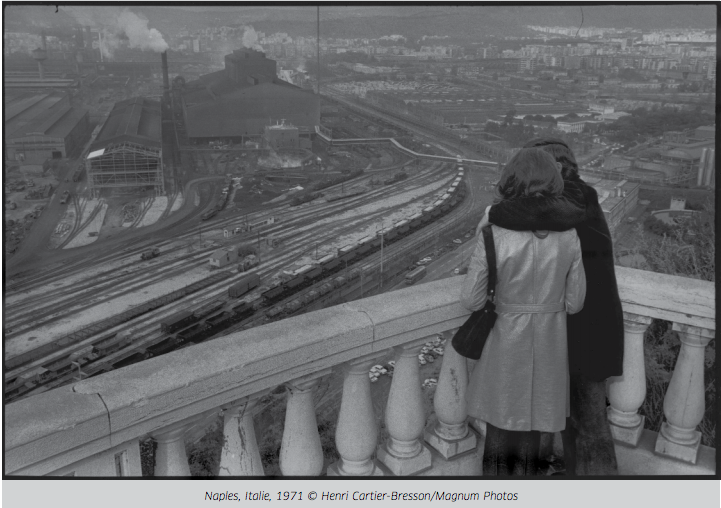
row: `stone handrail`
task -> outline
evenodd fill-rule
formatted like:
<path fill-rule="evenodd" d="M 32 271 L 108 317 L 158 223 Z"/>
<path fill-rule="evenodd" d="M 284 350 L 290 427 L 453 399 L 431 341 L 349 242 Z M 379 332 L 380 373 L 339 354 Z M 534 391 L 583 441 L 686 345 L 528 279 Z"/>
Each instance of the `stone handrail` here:
<path fill-rule="evenodd" d="M 431 467 L 430 447 L 447 460 L 474 448 L 477 436 L 466 423 L 464 394 L 467 377 L 466 362 L 448 346 L 445 353 L 436 391 L 434 425 L 425 429 L 417 356 L 424 342 L 436 334 L 452 331 L 462 324 L 469 314 L 458 302 L 460 278 L 452 277 L 328 308 L 239 332 L 6 405 L 5 417 L 5 473 L 20 475 L 140 475 L 139 440 L 151 435 L 157 442 L 155 475 L 189 475 L 183 439 L 189 431 L 202 427 L 222 409 L 224 415 L 226 445 L 223 449 L 220 475 L 263 474 L 249 410 L 267 391 L 286 384 L 289 394 L 280 463 L 282 474 L 307 475 L 320 474 L 323 462 L 311 394 L 319 378 L 342 366 L 345 376 L 336 440 L 341 460 L 328 468 L 328 474 L 416 474 Z M 656 444 L 657 452 L 694 463 L 698 451 L 697 426 L 703 414 L 703 347 L 715 334 L 714 287 L 712 283 L 616 267 L 626 321 L 626 375 L 609 380 L 609 418 L 616 440 L 635 447 L 644 423 L 637 413 L 645 394 L 642 335 L 651 318 L 669 319 L 681 333 L 683 344 L 664 409 L 666 421 Z M 393 347 L 398 355 L 386 412 L 387 441 L 378 446 L 367 370 L 379 356 L 385 356 Z"/>

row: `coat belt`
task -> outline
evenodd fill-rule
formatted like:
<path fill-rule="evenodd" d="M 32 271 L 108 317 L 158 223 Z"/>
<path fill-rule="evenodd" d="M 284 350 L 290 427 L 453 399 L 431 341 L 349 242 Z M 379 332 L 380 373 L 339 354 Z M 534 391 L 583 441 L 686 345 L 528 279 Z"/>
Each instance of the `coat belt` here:
<path fill-rule="evenodd" d="M 557 302 L 559 303 L 543 304 L 508 304 L 498 303 L 496 307 L 496 312 L 499 314 L 529 314 L 552 313 L 566 311 L 565 302 Z"/>

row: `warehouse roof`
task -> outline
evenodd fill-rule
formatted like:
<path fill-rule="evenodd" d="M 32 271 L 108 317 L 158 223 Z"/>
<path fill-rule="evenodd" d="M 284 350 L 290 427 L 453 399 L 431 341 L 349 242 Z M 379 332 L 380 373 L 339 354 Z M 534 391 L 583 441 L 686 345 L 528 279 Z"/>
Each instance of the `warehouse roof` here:
<path fill-rule="evenodd" d="M 97 137 L 95 142 L 91 145 L 90 150 L 95 151 L 113 143 L 119 143 L 125 141 L 158 148 L 161 146 L 161 128 L 162 124 L 160 102 L 146 99 L 142 97 L 137 97 L 118 102 L 114 106 Z"/>
<path fill-rule="evenodd" d="M 87 112 L 69 107 L 69 99 L 66 94 L 56 93 L 11 93 L 6 91 L 4 103 L 4 127 L 7 138 L 25 137 L 29 132 L 38 132 L 56 137 L 65 137 L 76 124 L 78 119 Z M 71 116 L 66 117 L 69 111 L 73 112 Z M 49 123 L 52 116 L 56 121 Z M 52 128 L 52 134 L 45 133 Z M 71 123 L 71 118 L 75 118 L 75 123 Z"/>
<path fill-rule="evenodd" d="M 245 130 L 249 119 L 277 120 L 282 118 L 293 119 L 293 123 L 300 126 L 303 118 L 307 118 L 309 124 L 317 124 L 319 112 L 319 100 L 317 96 L 293 86 L 287 87 L 272 83 L 263 83 L 240 89 L 207 102 L 186 107 L 187 131 L 189 137 L 231 137 L 241 135 Z"/>
<path fill-rule="evenodd" d="M 186 105 L 190 106 L 218 99 L 224 96 L 250 87 L 257 86 L 248 82 L 244 82 L 236 83 L 228 77 L 225 70 L 222 70 L 201 76 L 196 80 L 187 83 L 183 95 L 183 99 Z M 272 84 L 283 86 L 300 91 L 301 89 L 291 84 L 276 77 L 270 78 Z"/>

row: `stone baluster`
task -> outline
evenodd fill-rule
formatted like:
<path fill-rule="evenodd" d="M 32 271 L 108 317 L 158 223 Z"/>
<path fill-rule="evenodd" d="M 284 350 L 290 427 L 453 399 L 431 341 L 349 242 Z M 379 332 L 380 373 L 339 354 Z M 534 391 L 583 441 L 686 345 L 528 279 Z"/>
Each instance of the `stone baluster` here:
<path fill-rule="evenodd" d="M 610 378 L 607 383 L 607 388 L 610 405 L 607 410 L 608 418 L 612 435 L 615 440 L 635 447 L 638 443 L 643 430 L 645 418 L 638 414 L 638 410 L 643 403 L 646 395 L 646 385 L 644 355 L 644 333 L 651 322 L 651 318 L 624 312 L 624 348 L 623 375 Z"/>
<path fill-rule="evenodd" d="M 429 339 L 422 339 L 395 348 L 398 356 L 386 408 L 385 422 L 389 435 L 388 441 L 378 448 L 378 459 L 396 475 L 412 475 L 431 467 L 431 452 L 423 443 L 421 438 L 425 427 L 425 418 L 419 371 L 418 355 L 423 345 Z"/>
<path fill-rule="evenodd" d="M 224 443 L 222 449 L 218 476 L 263 476 L 264 472 L 259 451 L 253 423 L 253 411 L 258 399 L 268 391 L 241 399 L 223 407 L 224 413 Z"/>
<path fill-rule="evenodd" d="M 289 393 L 286 412 L 284 429 L 280 454 L 280 465 L 281 473 L 285 476 L 318 476 L 322 471 L 324 461 L 313 401 L 313 391 L 321 377 L 330 373 L 330 368 L 312 375 L 295 380 L 286 384 Z"/>
<path fill-rule="evenodd" d="M 697 460 L 701 434 L 696 428 L 703 418 L 705 410 L 705 397 L 704 366 L 705 348 L 714 336 L 715 331 L 682 324 L 674 323 L 673 330 L 678 332 L 681 342 L 681 348 L 664 401 L 664 414 L 666 418 L 657 437 L 655 448 L 656 453 L 694 464 Z"/>
<path fill-rule="evenodd" d="M 378 358 L 386 355 L 387 351 L 357 359 L 348 363 L 345 374 L 341 404 L 336 431 L 336 446 L 341 459 L 328 467 L 328 476 L 382 476 L 383 472 L 375 463 L 372 457 L 378 443 L 378 424 L 374 410 L 371 394 L 371 385 L 369 377 L 369 370 L 371 366 Z"/>
<path fill-rule="evenodd" d="M 157 443 L 157 447 L 155 453 L 155 461 L 154 476 L 190 476 L 190 471 L 185 448 L 185 435 L 194 428 L 207 415 L 200 415 L 172 424 L 156 431 L 151 434 Z"/>
<path fill-rule="evenodd" d="M 475 448 L 477 444 L 477 436 L 469 430 L 467 421 L 466 393 L 468 382 L 468 374 L 466 358 L 459 355 L 451 345 L 450 340 L 447 340 L 437 386 L 434 397 L 434 403 L 435 417 L 426 428 L 424 434 L 425 441 L 447 459 L 466 452 Z"/>

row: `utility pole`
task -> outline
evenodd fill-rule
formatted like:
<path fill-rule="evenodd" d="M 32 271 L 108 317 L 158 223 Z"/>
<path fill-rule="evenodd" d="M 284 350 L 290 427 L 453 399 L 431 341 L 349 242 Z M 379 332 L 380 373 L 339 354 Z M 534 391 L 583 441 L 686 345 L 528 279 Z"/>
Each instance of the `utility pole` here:
<path fill-rule="evenodd" d="M 380 275 L 380 281 L 379 288 L 382 288 L 383 278 L 383 263 L 384 257 L 383 259 L 384 248 L 383 250 L 384 244 L 384 240 L 383 229 L 381 229 L 381 254 Z M 383 222 L 381 225 L 382 225 L 383 228 Z"/>
<path fill-rule="evenodd" d="M 202 242 L 202 229 L 203 228 L 199 227 L 199 247 Z"/>
<path fill-rule="evenodd" d="M 258 249 L 258 259 L 260 265 L 261 244 L 260 246 L 260 231 L 258 231 L 257 241 Z"/>
<path fill-rule="evenodd" d="M 318 4 L 317 9 L 317 93 L 320 97 L 320 35 L 319 37 L 320 31 L 319 25 L 320 15 L 320 8 Z"/>

